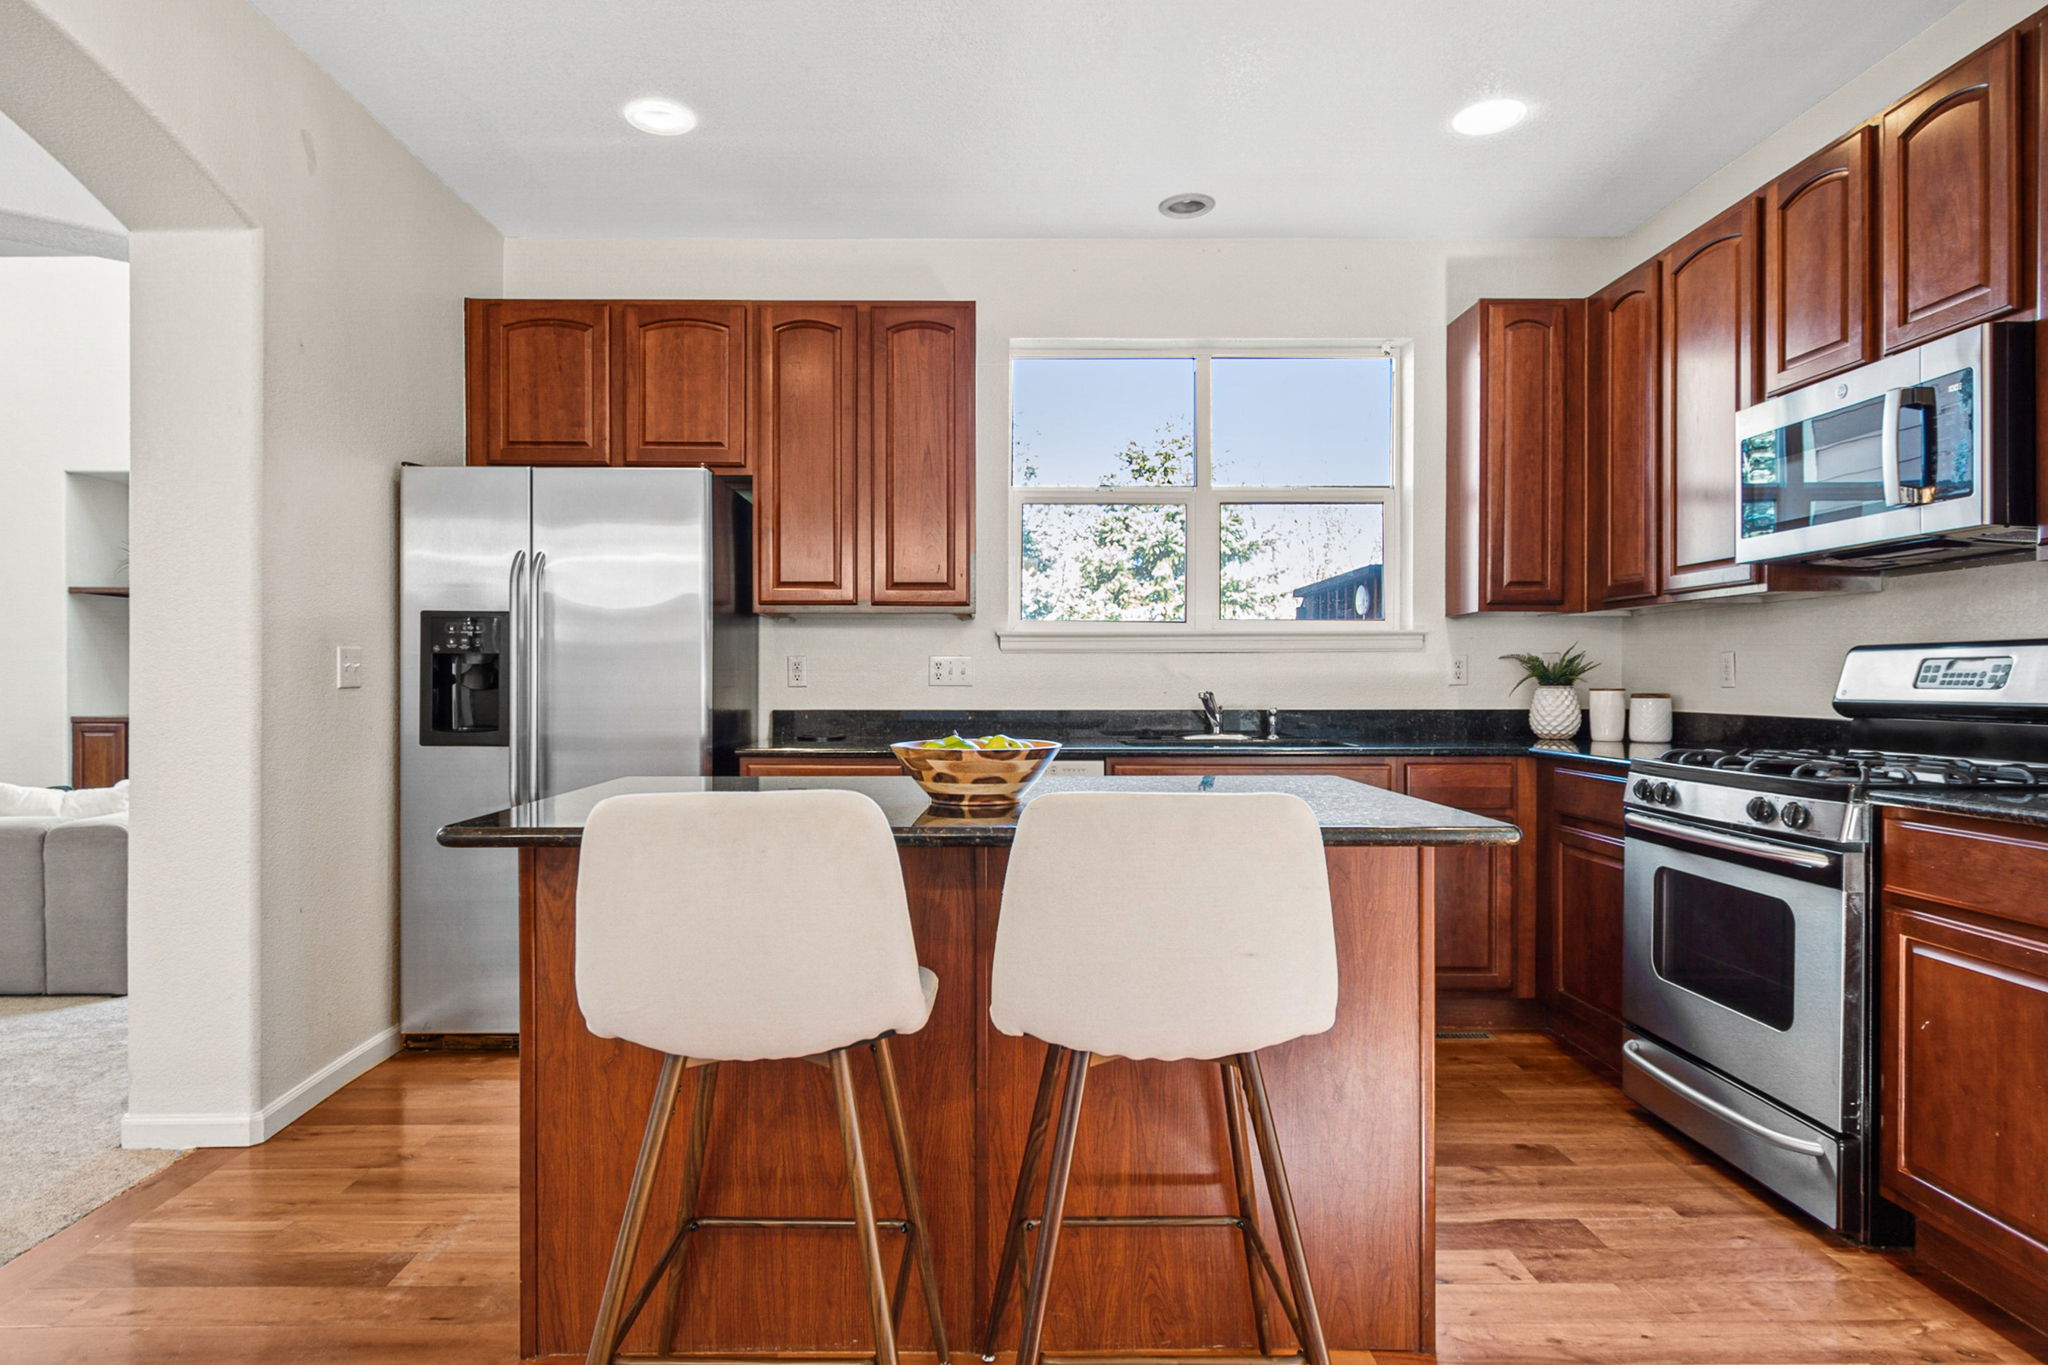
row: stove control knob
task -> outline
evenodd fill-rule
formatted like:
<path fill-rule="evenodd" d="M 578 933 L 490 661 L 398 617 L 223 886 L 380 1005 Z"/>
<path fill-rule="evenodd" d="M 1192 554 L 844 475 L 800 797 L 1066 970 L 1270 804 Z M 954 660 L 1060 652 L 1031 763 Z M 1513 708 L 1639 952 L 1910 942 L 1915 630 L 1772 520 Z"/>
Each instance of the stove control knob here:
<path fill-rule="evenodd" d="M 1796 830 L 1803 830 L 1811 824 L 1812 818 L 1810 810 L 1799 802 L 1787 801 L 1779 814 L 1786 828 Z"/>
<path fill-rule="evenodd" d="M 1639 800 L 1652 803 L 1655 799 L 1653 785 L 1646 779 L 1636 779 L 1632 787 L 1632 794 Z"/>
<path fill-rule="evenodd" d="M 1670 782 L 1658 782 L 1653 789 L 1652 798 L 1656 803 L 1665 806 L 1675 806 L 1679 800 L 1678 790 Z"/>
<path fill-rule="evenodd" d="M 1753 821 L 1762 824 L 1772 823 L 1777 817 L 1777 810 L 1771 801 L 1761 796 L 1750 799 L 1746 806 L 1746 812 Z"/>

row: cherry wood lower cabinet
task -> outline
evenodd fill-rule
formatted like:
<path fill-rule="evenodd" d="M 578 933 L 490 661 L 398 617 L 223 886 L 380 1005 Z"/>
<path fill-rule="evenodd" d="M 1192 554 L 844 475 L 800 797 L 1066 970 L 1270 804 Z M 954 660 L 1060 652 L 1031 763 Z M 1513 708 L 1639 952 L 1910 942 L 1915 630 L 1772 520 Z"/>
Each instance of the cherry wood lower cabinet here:
<path fill-rule="evenodd" d="M 738 775 L 745 777 L 900 776 L 903 772 L 901 765 L 893 758 L 843 757 L 821 755 L 814 758 L 741 758 Z"/>
<path fill-rule="evenodd" d="M 113 786 L 128 777 L 128 720 L 124 717 L 71 717 L 71 786 L 82 789 Z"/>
<path fill-rule="evenodd" d="M 1622 1021 L 1624 797 L 1626 769 L 1549 760 L 1540 764 L 1537 853 L 1540 859 L 1540 997 L 1550 1009 L 1552 1026 L 1562 1037 L 1610 1069 L 1619 1070 Z"/>
<path fill-rule="evenodd" d="M 1534 861 L 1527 843 L 1504 847 L 1448 847 L 1437 850 L 1434 869 L 1436 908 L 1436 985 L 1447 991 L 1507 994 L 1524 1000 L 1536 995 Z M 1109 775 L 1158 776 L 1197 774 L 1331 775 L 1385 788 L 1531 829 L 1535 823 L 1534 759 L 1477 757 L 1327 759 L 1320 757 L 1233 755 L 1213 757 L 1168 756 L 1107 759 L 1105 769 Z"/>
<path fill-rule="evenodd" d="M 2048 898 L 2048 829 L 1913 810 L 1887 809 L 1881 831 L 1881 1190 L 1920 1219 L 1920 1256 L 2037 1325 L 2048 1329 L 2048 1047 Z"/>
<path fill-rule="evenodd" d="M 1425 1353 L 1434 1351 L 1433 996 L 1428 980 L 1432 849 L 1344 846 L 1328 850 L 1343 998 L 1334 1030 L 1262 1054 L 1327 1337 L 1333 1349 Z M 589 1034 L 576 1005 L 573 966 L 578 849 L 522 848 L 521 1344 L 527 1358 L 582 1359 L 657 1070 L 656 1053 Z M 903 847 L 901 854 L 919 957 L 941 981 L 932 1021 L 894 1044 L 936 1250 L 942 1303 L 957 1359 L 970 1351 L 988 1296 L 1043 1052 L 1037 1043 L 996 1033 L 988 1022 L 986 984 L 1007 851 L 998 847 Z M 1241 1244 L 1214 1227 L 1074 1231 L 1062 1241 L 1047 1336 L 1057 1349 L 1123 1352 L 1254 1346 Z M 1205 1064 L 1108 1062 L 1091 1073 L 1068 1215 L 1228 1212 L 1231 1169 L 1217 1072 Z M 851 1236 L 841 1232 L 712 1232 L 692 1241 L 682 1350 L 870 1350 L 859 1260 Z M 826 1075 L 801 1061 L 733 1066 L 718 1081 L 706 1172 L 706 1212 L 847 1217 L 851 1206 Z M 882 1217 L 901 1209 L 870 1066 L 856 1058 L 867 1153 Z M 655 1195 L 641 1266 L 652 1264 L 677 1204 L 679 1157 Z M 930 1349 L 924 1316 L 914 1307 L 904 1316 L 903 1348 Z M 628 1350 L 650 1350 L 651 1322 L 629 1337 Z M 1006 1350 L 1018 1330 L 1013 1309 L 1002 1331 Z M 670 1134 L 680 1145 L 689 1117 L 680 1112 Z"/>

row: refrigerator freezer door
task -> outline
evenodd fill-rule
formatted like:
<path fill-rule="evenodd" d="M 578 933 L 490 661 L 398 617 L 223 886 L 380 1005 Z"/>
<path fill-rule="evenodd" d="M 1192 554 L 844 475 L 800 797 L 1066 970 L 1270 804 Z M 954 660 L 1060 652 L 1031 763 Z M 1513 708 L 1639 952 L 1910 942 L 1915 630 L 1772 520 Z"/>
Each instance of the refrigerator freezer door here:
<path fill-rule="evenodd" d="M 629 776 L 709 773 L 712 586 L 711 474 L 700 469 L 539 469 L 533 470 L 536 577 L 537 797 Z"/>
<path fill-rule="evenodd" d="M 511 563 L 530 547 L 531 470 L 523 468 L 417 467 L 400 471 L 400 707 L 400 996 L 402 1033 L 515 1033 L 517 1029 L 517 862 L 493 851 L 446 849 L 434 839 L 441 825 L 507 806 L 513 746 L 427 746 L 420 743 L 422 612 L 508 612 Z"/>

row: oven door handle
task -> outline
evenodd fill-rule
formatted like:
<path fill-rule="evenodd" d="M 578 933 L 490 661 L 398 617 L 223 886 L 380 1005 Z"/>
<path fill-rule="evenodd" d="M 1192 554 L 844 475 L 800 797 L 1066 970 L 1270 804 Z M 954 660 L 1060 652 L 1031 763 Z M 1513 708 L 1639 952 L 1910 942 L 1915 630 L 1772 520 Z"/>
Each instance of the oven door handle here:
<path fill-rule="evenodd" d="M 1792 866 L 1824 871 L 1835 865 L 1835 856 L 1827 853 L 1760 843 L 1629 811 L 1624 814 L 1627 825 L 1682 841 Z"/>
<path fill-rule="evenodd" d="M 1626 1060 L 1641 1072 L 1664 1087 L 1764 1142 L 1781 1149 L 1808 1156 L 1825 1157 L 1830 1151 L 1826 1144 L 1780 1132 L 1752 1119 L 1650 1063 L 1642 1054 L 1642 1043 L 1631 1038 L 1622 1045 Z"/>

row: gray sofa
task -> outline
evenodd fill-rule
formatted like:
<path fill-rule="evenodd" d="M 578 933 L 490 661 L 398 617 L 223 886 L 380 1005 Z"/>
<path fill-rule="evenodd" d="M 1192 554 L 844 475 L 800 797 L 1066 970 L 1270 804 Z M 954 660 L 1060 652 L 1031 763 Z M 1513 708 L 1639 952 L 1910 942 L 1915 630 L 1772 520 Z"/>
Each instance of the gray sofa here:
<path fill-rule="evenodd" d="M 127 814 L 122 813 L 83 818 L 34 815 L 0 816 L 0 995 L 113 995 L 126 994 L 127 882 Z"/>

